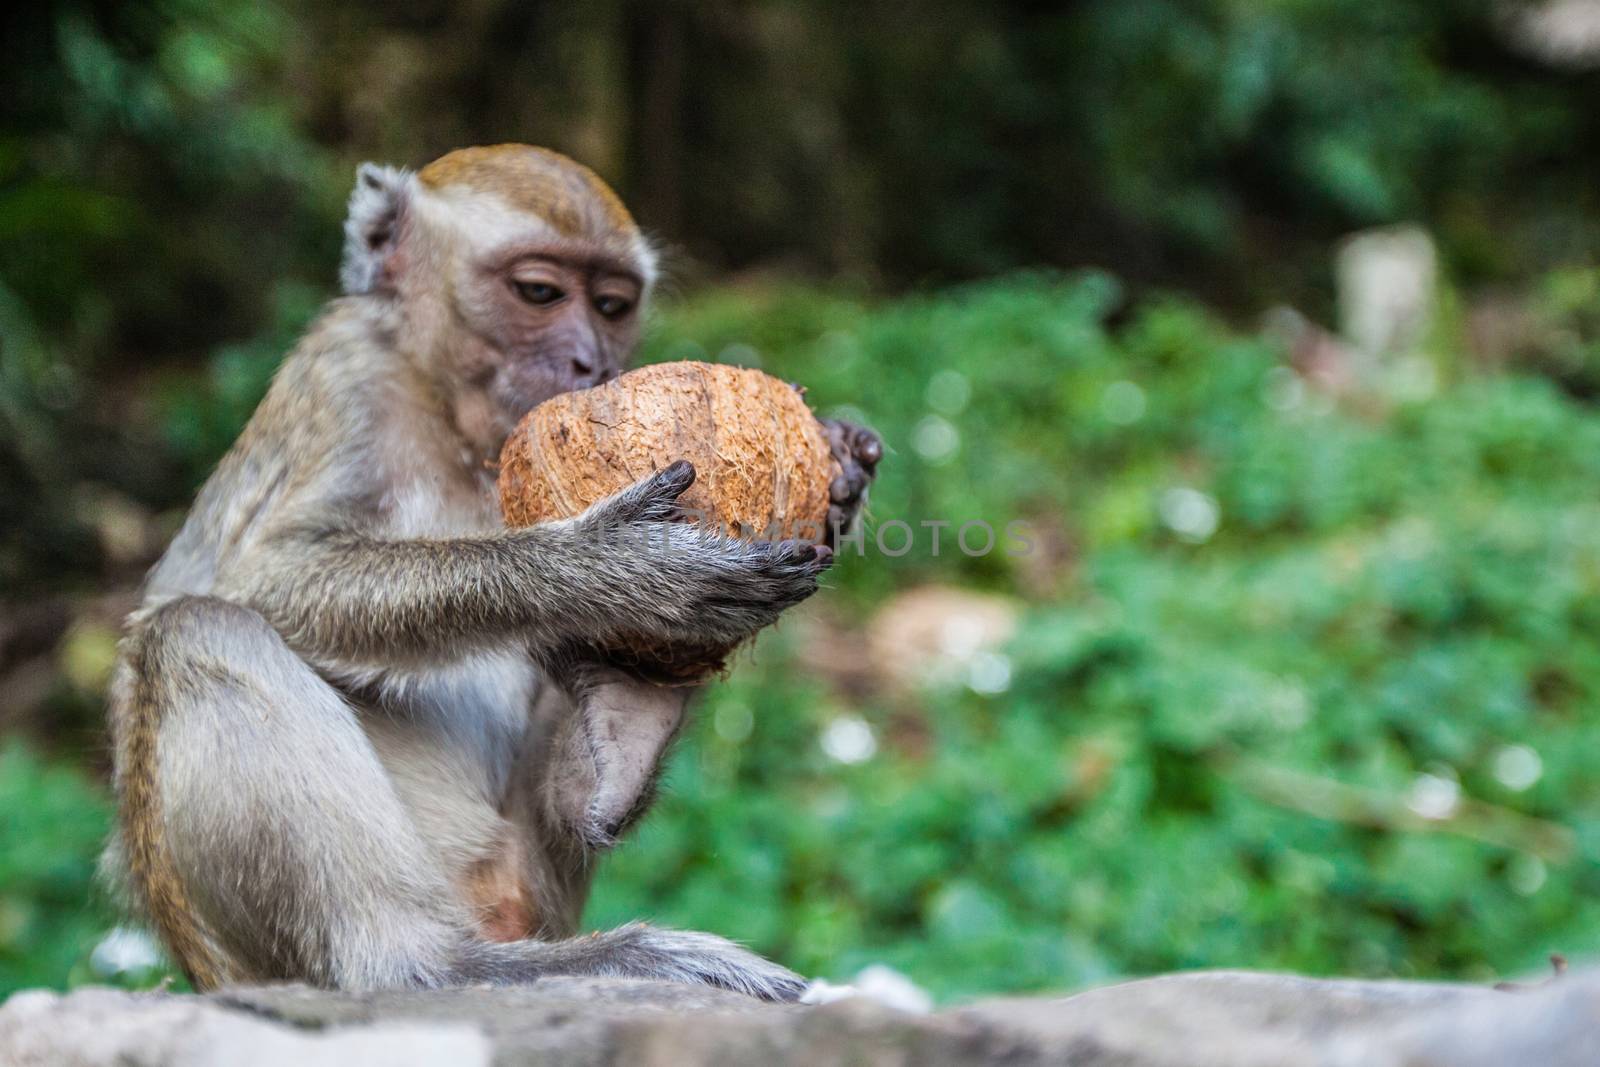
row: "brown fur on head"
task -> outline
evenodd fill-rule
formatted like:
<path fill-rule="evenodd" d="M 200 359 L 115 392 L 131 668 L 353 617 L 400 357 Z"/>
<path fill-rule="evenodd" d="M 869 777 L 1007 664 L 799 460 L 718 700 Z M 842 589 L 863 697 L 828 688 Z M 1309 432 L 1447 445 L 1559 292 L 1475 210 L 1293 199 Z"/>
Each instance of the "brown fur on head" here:
<path fill-rule="evenodd" d="M 614 191 L 590 169 L 561 154 L 543 148 L 515 143 L 455 150 L 425 166 L 417 175 L 419 182 L 433 190 L 460 188 L 494 194 L 516 209 L 540 216 L 565 237 L 601 240 L 615 237 L 634 238 L 639 234 L 633 218 Z"/>
<path fill-rule="evenodd" d="M 402 344 L 447 397 L 459 428 L 475 450 L 491 456 L 522 414 L 551 395 L 604 382 L 619 373 L 637 341 L 640 310 L 655 276 L 655 255 L 617 195 L 589 169 L 560 154 L 533 146 L 505 144 L 453 151 L 416 172 L 363 164 L 350 205 L 343 276 L 346 292 L 383 301 L 398 309 Z"/>

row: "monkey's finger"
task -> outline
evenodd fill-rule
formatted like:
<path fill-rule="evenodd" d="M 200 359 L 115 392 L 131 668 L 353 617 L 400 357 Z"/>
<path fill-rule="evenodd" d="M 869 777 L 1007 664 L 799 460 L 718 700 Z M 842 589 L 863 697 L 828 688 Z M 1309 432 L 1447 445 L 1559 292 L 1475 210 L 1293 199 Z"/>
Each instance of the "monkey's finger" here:
<path fill-rule="evenodd" d="M 835 504 L 829 507 L 828 520 L 828 532 L 830 543 L 836 535 L 850 530 L 853 525 L 856 515 L 856 510 L 852 507 L 843 506 Z"/>
<path fill-rule="evenodd" d="M 819 573 L 833 564 L 833 551 L 830 547 L 803 540 L 793 539 L 770 543 L 768 553 L 771 563 L 778 566 L 789 565 L 796 565 L 813 573 Z"/>
<path fill-rule="evenodd" d="M 652 493 L 663 495 L 675 500 L 695 482 L 697 473 L 692 463 L 685 459 L 679 459 L 652 476 L 646 483 Z"/>
<path fill-rule="evenodd" d="M 780 611 L 807 598 L 816 591 L 818 577 L 834 563 L 833 548 L 806 540 L 780 541 L 751 545 L 752 552 L 745 558 L 740 577 L 724 584 L 708 598 L 707 603 L 724 607 L 743 606 L 752 610 Z"/>
<path fill-rule="evenodd" d="M 852 505 L 858 502 L 864 493 L 870 480 L 870 476 L 866 470 L 856 463 L 847 463 L 842 465 L 841 473 L 835 476 L 830 484 L 830 499 L 833 503 L 843 505 Z"/>
<path fill-rule="evenodd" d="M 883 457 L 883 446 L 881 438 L 877 433 L 864 427 L 857 426 L 853 428 L 854 436 L 851 451 L 856 460 L 864 466 L 869 474 L 874 470 Z"/>
<path fill-rule="evenodd" d="M 832 454 L 840 458 L 845 458 L 843 454 L 848 452 L 848 435 L 851 425 L 840 420 L 829 418 L 818 418 L 819 422 L 822 426 L 830 447 Z"/>
<path fill-rule="evenodd" d="M 689 461 L 680 459 L 597 505 L 606 519 L 620 523 L 651 522 L 664 522 L 680 517 L 678 499 L 696 480 L 696 471 Z"/>
<path fill-rule="evenodd" d="M 670 508 L 664 516 L 665 521 L 672 521 L 684 518 L 685 514 L 679 503 L 679 499 L 684 492 L 692 486 L 698 476 L 693 464 L 686 460 L 680 459 L 669 465 L 655 477 L 656 484 L 655 488 L 662 498 L 670 503 Z"/>
<path fill-rule="evenodd" d="M 832 453 L 841 464 L 854 463 L 862 467 L 869 479 L 883 456 L 884 450 L 881 438 L 874 430 L 841 420 L 823 419 L 823 423 Z"/>

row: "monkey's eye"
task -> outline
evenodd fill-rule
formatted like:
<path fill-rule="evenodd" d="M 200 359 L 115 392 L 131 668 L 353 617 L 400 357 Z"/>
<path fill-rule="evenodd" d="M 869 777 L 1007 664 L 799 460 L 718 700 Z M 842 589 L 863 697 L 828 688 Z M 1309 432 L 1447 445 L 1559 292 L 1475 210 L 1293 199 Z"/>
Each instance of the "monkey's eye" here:
<path fill-rule="evenodd" d="M 632 301 L 620 296 L 602 294 L 594 299 L 594 307 L 602 316 L 608 319 L 614 319 L 619 318 L 628 312 L 633 306 Z"/>
<path fill-rule="evenodd" d="M 514 281 L 513 286 L 522 300 L 531 305 L 538 306 L 547 306 L 557 303 L 565 297 L 565 292 L 557 287 L 546 283 L 522 281 Z"/>

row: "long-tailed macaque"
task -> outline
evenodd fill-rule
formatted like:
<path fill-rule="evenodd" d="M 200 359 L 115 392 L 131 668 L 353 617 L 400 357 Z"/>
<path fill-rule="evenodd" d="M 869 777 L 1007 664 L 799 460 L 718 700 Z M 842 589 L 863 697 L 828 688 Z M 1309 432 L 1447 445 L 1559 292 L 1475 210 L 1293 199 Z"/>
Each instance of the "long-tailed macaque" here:
<path fill-rule="evenodd" d="M 287 359 L 242 435 L 205 485 L 130 619 L 110 709 L 121 826 L 107 859 L 198 989 L 242 981 L 298 980 L 336 989 L 527 981 L 546 974 L 643 976 L 712 984 L 777 1000 L 796 997 L 802 982 L 790 972 L 714 935 L 635 925 L 575 938 L 597 851 L 609 846 L 647 804 L 658 764 L 682 719 L 688 690 L 652 686 L 588 650 L 648 642 L 730 646 L 812 593 L 832 556 L 824 546 L 739 541 L 670 519 L 694 470 L 677 462 L 572 519 L 508 531 L 499 519 L 491 467 L 511 427 L 539 401 L 616 377 L 634 349 L 656 258 L 621 201 L 593 172 L 552 151 L 506 144 L 452 152 L 417 172 L 362 166 L 346 226 L 343 288 Z M 836 524 L 858 511 L 882 448 L 871 432 L 836 422 L 828 428 L 843 472 L 832 488 Z"/>

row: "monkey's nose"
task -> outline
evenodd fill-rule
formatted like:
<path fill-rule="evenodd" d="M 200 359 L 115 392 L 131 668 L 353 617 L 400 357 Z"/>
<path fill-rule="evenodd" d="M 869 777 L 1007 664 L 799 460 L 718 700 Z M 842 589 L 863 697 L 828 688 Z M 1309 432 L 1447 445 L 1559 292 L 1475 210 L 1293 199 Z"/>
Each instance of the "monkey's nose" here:
<path fill-rule="evenodd" d="M 573 356 L 571 363 L 571 371 L 574 383 L 580 388 L 586 388 L 605 383 L 607 379 L 605 368 L 599 365 L 599 361 L 593 354 L 585 353 Z"/>

